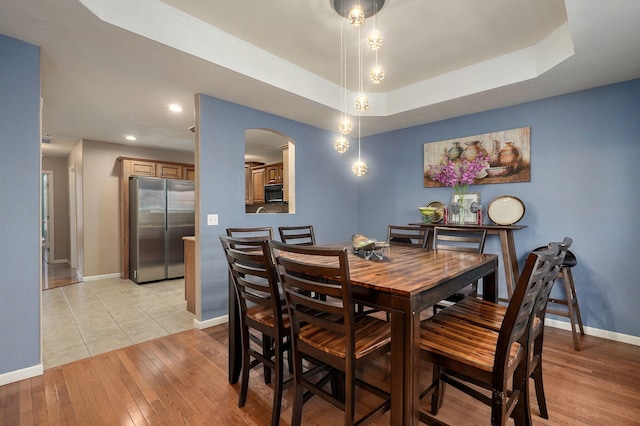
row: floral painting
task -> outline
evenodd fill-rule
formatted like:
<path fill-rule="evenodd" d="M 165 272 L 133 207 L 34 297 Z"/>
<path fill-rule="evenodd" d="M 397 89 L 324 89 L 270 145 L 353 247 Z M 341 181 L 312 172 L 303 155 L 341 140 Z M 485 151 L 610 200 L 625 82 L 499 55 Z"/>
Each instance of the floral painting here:
<path fill-rule="evenodd" d="M 462 184 L 485 184 L 523 182 L 530 182 L 530 127 L 519 128 L 434 142 L 424 143 L 424 187 L 458 186 L 462 182 L 454 183 L 450 182 L 451 169 L 455 168 L 466 172 L 470 170 L 475 175 L 470 178 L 464 174 L 465 180 Z"/>

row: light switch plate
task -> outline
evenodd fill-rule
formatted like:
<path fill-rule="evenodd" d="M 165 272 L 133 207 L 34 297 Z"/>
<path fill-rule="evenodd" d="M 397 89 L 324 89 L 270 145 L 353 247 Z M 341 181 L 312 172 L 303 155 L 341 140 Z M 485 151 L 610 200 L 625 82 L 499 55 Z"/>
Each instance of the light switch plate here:
<path fill-rule="evenodd" d="M 218 215 L 216 214 L 208 214 L 207 217 L 207 225 L 209 226 L 213 226 L 218 225 Z"/>

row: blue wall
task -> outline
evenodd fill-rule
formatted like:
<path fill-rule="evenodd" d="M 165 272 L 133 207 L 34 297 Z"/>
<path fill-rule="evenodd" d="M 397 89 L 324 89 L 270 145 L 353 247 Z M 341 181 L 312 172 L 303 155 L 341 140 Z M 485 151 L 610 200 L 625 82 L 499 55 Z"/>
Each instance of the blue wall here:
<path fill-rule="evenodd" d="M 416 207 L 433 200 L 450 200 L 449 188 L 424 189 L 422 144 L 429 142 L 525 126 L 531 126 L 532 158 L 531 183 L 474 186 L 484 205 L 497 196 L 508 194 L 520 197 L 528 207 L 522 222 L 529 227 L 516 233 L 516 243 L 521 259 L 530 248 L 571 235 L 579 262 L 574 273 L 585 325 L 640 337 L 640 323 L 636 305 L 640 295 L 636 277 L 640 276 L 638 211 L 640 196 L 638 191 L 640 155 L 640 79 L 614 85 L 365 138 L 361 149 L 370 173 L 356 179 L 350 171 L 356 150 L 340 155 L 332 149 L 334 133 L 201 95 L 200 143 L 198 164 L 199 182 L 203 310 L 202 321 L 227 314 L 227 275 L 218 237 L 226 227 L 314 224 L 319 242 L 346 241 L 356 231 L 384 239 L 387 224 L 416 222 L 420 217 Z M 40 159 L 39 103 L 40 99 L 39 48 L 0 35 L 0 195 L 5 202 L 0 210 L 0 342 L 0 374 L 40 365 L 40 257 L 38 204 Z M 244 215 L 244 131 L 248 128 L 272 128 L 290 136 L 296 143 L 297 214 Z M 207 213 L 219 213 L 219 226 L 205 227 Z M 500 246 L 489 240 L 487 252 L 498 252 Z"/>
<path fill-rule="evenodd" d="M 202 321 L 227 314 L 227 268 L 218 237 L 229 227 L 249 227 L 272 226 L 277 236 L 277 226 L 313 224 L 318 243 L 350 240 L 351 236 L 357 229 L 357 179 L 351 172 L 352 153 L 341 155 L 332 148 L 334 135 L 330 132 L 272 115 L 206 96 L 200 94 L 200 120 L 198 124 L 200 135 L 199 155 L 196 155 L 199 178 L 198 196 L 200 201 L 200 247 L 202 299 Z M 275 130 L 287 135 L 294 141 L 296 148 L 296 214 L 245 214 L 244 137 L 244 131 L 249 128 L 266 128 Z M 219 226 L 206 226 L 206 214 L 219 213 Z"/>
<path fill-rule="evenodd" d="M 0 201 L 0 228 L 2 237 L 0 241 L 0 343 L 0 374 L 35 366 L 41 364 L 40 353 L 40 283 L 39 190 L 40 168 L 40 131 L 39 127 L 40 95 L 40 52 L 38 47 L 0 35 Z"/>
<path fill-rule="evenodd" d="M 403 224 L 420 221 L 420 214 L 416 208 L 430 201 L 450 202 L 451 188 L 423 188 L 423 143 L 527 126 L 531 127 L 531 182 L 521 183 L 470 186 L 469 191 L 480 192 L 482 205 L 501 195 L 515 195 L 526 204 L 526 213 L 520 224 L 529 226 L 515 233 L 516 246 L 521 262 L 529 250 L 569 235 L 575 240 L 572 250 L 579 259 L 573 272 L 584 323 L 588 326 L 640 337 L 640 316 L 637 309 L 640 292 L 638 281 L 640 274 L 640 192 L 637 187 L 640 182 L 640 79 L 622 83 L 383 134 L 367 138 L 362 145 L 362 154 L 369 167 L 369 173 L 359 182 L 358 229 L 365 234 L 384 237 L 388 223 Z M 485 252 L 501 253 L 499 243 L 490 237 Z M 500 294 L 507 294 L 503 283 Z M 553 294 L 563 294 L 557 287 Z"/>

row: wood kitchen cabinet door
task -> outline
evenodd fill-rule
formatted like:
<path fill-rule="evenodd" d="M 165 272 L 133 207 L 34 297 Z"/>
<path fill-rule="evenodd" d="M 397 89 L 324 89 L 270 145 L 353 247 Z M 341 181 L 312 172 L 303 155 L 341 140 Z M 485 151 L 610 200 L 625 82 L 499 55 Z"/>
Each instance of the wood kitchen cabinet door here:
<path fill-rule="evenodd" d="M 259 204 L 264 203 L 264 196 L 265 174 L 265 168 L 258 168 L 256 169 L 252 169 L 252 183 L 253 195 L 252 204 Z"/>
<path fill-rule="evenodd" d="M 183 177 L 186 181 L 187 180 L 195 181 L 196 177 L 195 176 L 195 168 L 193 167 L 184 167 L 183 170 Z"/>
<path fill-rule="evenodd" d="M 270 165 L 266 167 L 265 184 L 277 184 L 283 182 L 283 163 L 276 163 Z"/>
<path fill-rule="evenodd" d="M 157 163 L 156 168 L 156 176 L 158 177 L 174 179 L 183 179 L 183 167 L 179 165 L 167 164 L 161 163 Z"/>
<path fill-rule="evenodd" d="M 129 168 L 129 175 L 134 176 L 141 176 L 156 177 L 156 162 L 151 162 L 135 160 L 130 160 L 123 164 L 127 164 Z"/>
<path fill-rule="evenodd" d="M 277 183 L 277 179 L 278 171 L 277 166 L 273 165 L 266 167 L 266 171 L 265 178 L 266 184 L 273 184 Z"/>
<path fill-rule="evenodd" d="M 284 168 L 283 163 L 279 163 L 278 166 L 277 179 L 277 183 L 283 183 L 284 179 Z"/>

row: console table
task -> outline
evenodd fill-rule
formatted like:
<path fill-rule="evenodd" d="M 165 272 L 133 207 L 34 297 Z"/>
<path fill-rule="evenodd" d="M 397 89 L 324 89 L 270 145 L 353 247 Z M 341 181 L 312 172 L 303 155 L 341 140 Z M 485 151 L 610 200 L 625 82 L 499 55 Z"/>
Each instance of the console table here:
<path fill-rule="evenodd" d="M 470 229 L 468 228 L 482 229 L 486 229 L 488 235 L 498 235 L 500 239 L 502 255 L 502 259 L 504 266 L 505 276 L 508 298 L 510 300 L 515 286 L 519 278 L 519 271 L 515 246 L 513 233 L 514 231 L 526 228 L 526 225 L 476 225 L 470 224 L 462 225 L 456 224 L 426 223 L 411 223 L 412 226 L 421 226 L 427 228 L 427 236 L 426 247 L 433 248 L 433 228 L 437 226 L 445 228 Z"/>

